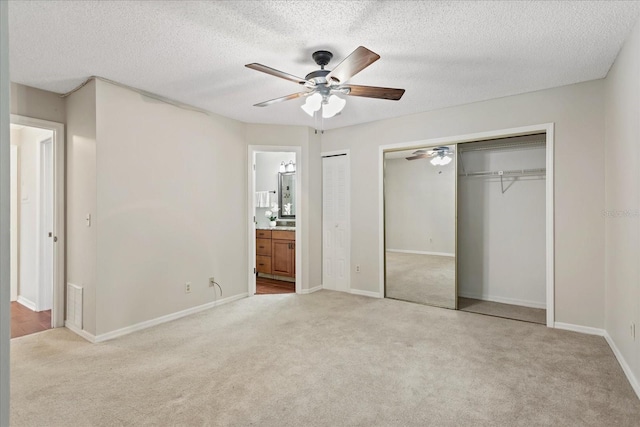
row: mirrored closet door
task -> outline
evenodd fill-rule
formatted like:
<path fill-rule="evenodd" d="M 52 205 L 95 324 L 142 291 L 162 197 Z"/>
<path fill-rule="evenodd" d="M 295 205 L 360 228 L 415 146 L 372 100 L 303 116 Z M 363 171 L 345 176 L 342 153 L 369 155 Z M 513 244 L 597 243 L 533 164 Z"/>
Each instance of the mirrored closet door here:
<path fill-rule="evenodd" d="M 385 251 L 385 297 L 455 309 L 457 305 L 456 284 L 456 166 L 456 145 L 416 148 L 410 150 L 384 152 Z"/>

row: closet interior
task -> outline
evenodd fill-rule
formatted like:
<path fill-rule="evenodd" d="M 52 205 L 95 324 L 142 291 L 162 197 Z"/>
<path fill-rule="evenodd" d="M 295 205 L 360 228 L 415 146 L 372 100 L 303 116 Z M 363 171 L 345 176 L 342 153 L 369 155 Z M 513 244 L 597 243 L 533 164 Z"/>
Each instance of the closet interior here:
<path fill-rule="evenodd" d="M 538 134 L 441 146 L 427 146 L 384 153 L 385 297 L 546 325 L 546 134 Z"/>
<path fill-rule="evenodd" d="M 458 232 L 457 236 L 458 270 L 458 306 L 460 310 L 544 324 L 546 319 L 546 134 L 516 137 L 462 144 L 458 144 Z"/>

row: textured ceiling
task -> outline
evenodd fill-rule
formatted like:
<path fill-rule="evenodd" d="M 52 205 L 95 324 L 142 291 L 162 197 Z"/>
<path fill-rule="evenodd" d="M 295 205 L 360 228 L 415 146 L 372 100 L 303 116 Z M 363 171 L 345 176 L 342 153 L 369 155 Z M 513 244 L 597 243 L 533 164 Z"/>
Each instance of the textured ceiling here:
<path fill-rule="evenodd" d="M 61 93 L 68 92 L 90 76 L 97 75 L 238 120 L 249 122 L 314 126 L 313 120 L 300 109 L 301 98 L 264 108 L 252 107 L 256 103 L 299 91 L 296 84 L 245 68 L 244 64 L 258 62 L 301 77 L 318 68 L 309 56 L 317 49 L 328 49 L 335 54 L 329 70 L 360 44 L 381 55 L 381 59 L 353 78 L 350 83 L 403 88 L 407 91 L 400 102 L 350 97 L 342 114 L 324 122 L 327 129 L 596 79 L 604 78 L 640 13 L 640 2 L 543 1 L 539 2 L 351 1 L 57 1 L 10 1 L 10 63 L 11 81 Z"/>

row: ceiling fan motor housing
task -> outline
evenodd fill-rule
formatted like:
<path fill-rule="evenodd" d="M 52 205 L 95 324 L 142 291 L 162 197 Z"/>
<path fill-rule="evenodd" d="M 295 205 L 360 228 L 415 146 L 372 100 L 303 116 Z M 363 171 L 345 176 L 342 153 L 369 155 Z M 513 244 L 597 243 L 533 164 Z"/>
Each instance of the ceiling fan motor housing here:
<path fill-rule="evenodd" d="M 323 69 L 330 61 L 332 59 L 333 55 L 330 51 L 320 50 L 313 53 L 312 57 L 316 63 L 318 65 Z"/>

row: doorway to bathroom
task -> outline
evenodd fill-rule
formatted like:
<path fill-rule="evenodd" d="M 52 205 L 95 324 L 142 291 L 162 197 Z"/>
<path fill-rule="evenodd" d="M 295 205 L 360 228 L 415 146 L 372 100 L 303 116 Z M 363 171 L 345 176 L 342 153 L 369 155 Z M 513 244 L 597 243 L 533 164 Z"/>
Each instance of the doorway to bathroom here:
<path fill-rule="evenodd" d="M 64 309 L 64 251 L 62 243 L 64 220 L 64 166 L 64 125 L 11 114 L 10 137 L 10 265 L 11 337 L 15 338 L 63 325 Z"/>
<path fill-rule="evenodd" d="M 249 295 L 284 294 L 297 292 L 300 288 L 300 215 L 300 174 L 298 162 L 300 155 L 300 147 L 275 147 L 249 146 L 250 165 L 249 170 L 249 258 L 250 262 Z"/>

